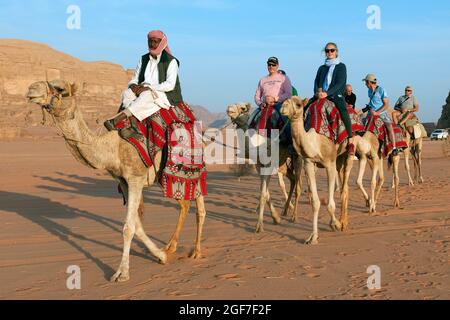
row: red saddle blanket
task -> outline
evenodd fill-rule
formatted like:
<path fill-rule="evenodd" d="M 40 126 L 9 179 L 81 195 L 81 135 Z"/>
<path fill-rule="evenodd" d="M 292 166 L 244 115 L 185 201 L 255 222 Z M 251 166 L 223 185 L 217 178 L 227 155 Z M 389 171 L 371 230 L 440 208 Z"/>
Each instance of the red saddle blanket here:
<path fill-rule="evenodd" d="M 366 119 L 366 123 L 365 130 L 373 133 L 378 139 L 381 143 L 381 150 L 383 157 L 387 157 L 391 152 L 393 148 L 393 145 L 389 138 L 386 126 L 385 126 L 383 121 L 377 116 L 369 115 Z M 394 131 L 394 136 L 396 141 L 396 145 L 397 149 L 402 150 L 408 147 L 403 135 L 400 127 L 393 123 L 392 124 Z"/>
<path fill-rule="evenodd" d="M 305 126 L 306 132 L 312 128 L 319 134 L 321 134 L 327 137 L 336 144 L 341 144 L 348 136 L 348 135 L 338 109 L 335 104 L 327 99 L 320 99 L 312 103 L 309 107 L 305 115 Z M 352 107 L 348 106 L 348 113 L 349 113 L 352 125 L 352 131 L 354 135 L 365 130 L 364 126 L 361 121 L 360 117 Z"/>
<path fill-rule="evenodd" d="M 142 133 L 141 139 L 129 138 L 124 139 L 135 147 L 145 165 L 149 168 L 153 166 L 153 160 L 158 152 L 167 147 L 167 153 L 162 159 L 164 163 L 159 182 L 163 188 L 163 196 L 180 200 L 193 200 L 202 195 L 206 195 L 206 170 L 203 157 L 202 134 L 201 122 L 197 122 L 191 108 L 185 102 L 180 104 L 167 110 L 162 108 L 156 113 L 141 122 L 134 117 L 131 117 L 129 122 L 121 125 L 121 127 L 132 127 L 137 130 Z"/>

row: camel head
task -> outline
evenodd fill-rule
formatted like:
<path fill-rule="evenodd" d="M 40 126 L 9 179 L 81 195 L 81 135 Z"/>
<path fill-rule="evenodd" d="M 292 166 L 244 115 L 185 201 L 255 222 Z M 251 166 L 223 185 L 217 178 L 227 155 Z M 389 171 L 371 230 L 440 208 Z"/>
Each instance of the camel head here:
<path fill-rule="evenodd" d="M 286 100 L 285 100 L 280 111 L 282 115 L 287 116 L 290 120 L 300 118 L 298 117 L 303 117 L 303 115 L 304 107 L 308 104 L 309 100 L 308 98 L 302 99 L 299 97 L 295 96 L 291 98 Z"/>
<path fill-rule="evenodd" d="M 236 124 L 238 128 L 247 129 L 248 125 L 247 124 L 249 117 L 251 108 L 251 104 L 249 103 L 237 103 L 228 106 L 226 112 L 228 116 L 229 116 L 232 122 Z"/>
<path fill-rule="evenodd" d="M 50 113 L 56 116 L 61 115 L 63 111 L 67 111 L 72 105 L 66 105 L 62 103 L 63 98 L 67 97 L 71 97 L 75 94 L 76 88 L 75 84 L 72 84 L 62 80 L 53 80 L 51 81 L 40 81 L 32 83 L 29 87 L 26 96 L 29 102 L 34 103 L 40 106 Z"/>

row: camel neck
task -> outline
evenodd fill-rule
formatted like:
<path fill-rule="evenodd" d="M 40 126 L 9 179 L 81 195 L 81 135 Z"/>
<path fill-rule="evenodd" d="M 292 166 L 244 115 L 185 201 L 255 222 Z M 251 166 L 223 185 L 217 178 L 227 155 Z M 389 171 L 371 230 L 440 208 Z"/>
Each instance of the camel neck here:
<path fill-rule="evenodd" d="M 81 113 L 76 105 L 75 98 L 64 99 L 63 104 L 73 104 L 69 107 L 73 111 L 63 117 L 55 117 L 56 125 L 61 131 L 69 149 L 78 161 L 87 166 L 97 169 L 106 169 L 105 165 L 108 161 L 104 158 L 110 156 L 110 152 L 106 152 L 104 143 L 102 145 L 102 137 L 99 137 L 93 134 L 85 122 Z"/>

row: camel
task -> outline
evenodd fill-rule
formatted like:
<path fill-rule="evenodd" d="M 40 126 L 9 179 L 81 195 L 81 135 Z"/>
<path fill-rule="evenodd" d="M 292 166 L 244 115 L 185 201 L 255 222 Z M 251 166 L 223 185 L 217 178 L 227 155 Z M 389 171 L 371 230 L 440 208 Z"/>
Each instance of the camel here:
<path fill-rule="evenodd" d="M 304 159 L 304 167 L 312 196 L 312 204 L 314 216 L 313 223 L 313 231 L 309 238 L 306 240 L 306 244 L 318 244 L 318 217 L 320 206 L 320 200 L 318 195 L 315 174 L 315 164 L 326 169 L 328 180 L 328 204 L 327 208 L 331 218 L 330 225 L 331 229 L 336 231 L 340 230 L 344 231 L 347 227 L 348 223 L 348 181 L 353 159 L 347 156 L 347 142 L 337 145 L 325 136 L 318 134 L 312 127 L 307 133 L 304 126 L 304 108 L 308 103 L 309 99 L 302 99 L 298 97 L 292 97 L 284 102 L 281 109 L 281 113 L 290 119 L 295 151 Z M 336 169 L 342 176 L 341 199 L 342 203 L 341 210 L 341 216 L 339 222 L 335 216 L 335 207 L 334 194 L 336 178 Z"/>
<path fill-rule="evenodd" d="M 371 132 L 366 131 L 362 137 L 358 136 L 354 138 L 355 150 L 359 157 L 359 171 L 357 179 L 357 184 L 365 199 L 367 207 L 369 207 L 369 213 L 371 214 L 376 212 L 376 205 L 383 185 L 385 180 L 384 176 L 383 161 L 384 160 L 380 151 L 379 150 L 380 147 L 378 138 Z M 400 154 L 396 156 L 388 155 L 389 167 L 393 165 L 393 177 L 394 201 L 394 207 L 400 207 L 399 192 L 399 173 L 398 166 L 400 158 Z M 367 193 L 363 185 L 363 177 L 368 160 L 372 170 L 371 188 L 370 197 Z M 377 181 L 378 174 L 379 176 Z"/>
<path fill-rule="evenodd" d="M 408 186 L 414 186 L 414 181 L 420 184 L 424 182 L 422 174 L 422 160 L 423 142 L 423 138 L 421 137 L 417 139 L 412 139 L 411 134 L 407 130 L 403 130 L 404 135 L 406 143 L 407 143 L 408 147 L 403 151 L 405 160 L 405 167 L 408 177 Z M 409 162 L 410 155 L 412 155 L 414 167 L 414 180 L 412 179 Z M 392 188 L 394 188 L 394 179 L 393 181 Z"/>
<path fill-rule="evenodd" d="M 297 217 L 297 213 L 298 198 L 301 192 L 301 181 L 299 181 L 301 166 L 301 158 L 296 156 L 294 160 L 285 145 L 279 145 L 279 161 L 278 176 L 280 186 L 286 198 L 286 201 L 283 212 L 283 216 L 287 215 L 290 210 L 292 213 L 292 221 L 296 221 Z M 271 179 L 270 175 L 260 174 L 263 167 L 260 163 L 256 163 L 256 167 L 257 171 L 260 175 L 260 190 L 261 190 L 259 203 L 256 211 L 258 218 L 255 233 L 263 232 L 263 217 L 265 205 L 268 204 L 271 212 L 272 218 L 275 224 L 279 224 L 281 220 L 280 216 L 277 211 L 272 202 L 269 190 L 269 184 Z M 251 107 L 250 103 L 236 103 L 228 106 L 226 111 L 232 122 L 236 124 L 237 129 L 241 129 L 245 132 L 248 128 L 248 121 Z M 283 178 L 284 174 L 290 181 L 290 187 L 289 194 L 283 189 L 284 183 Z M 249 144 L 245 143 L 244 155 L 248 160 L 249 156 Z M 291 202 L 293 195 L 294 197 L 293 205 Z M 260 147 L 269 147 L 267 145 Z"/>
<path fill-rule="evenodd" d="M 191 201 L 187 200 L 179 200 L 180 209 L 178 221 L 175 231 L 166 247 L 162 249 L 158 248 L 146 234 L 143 228 L 141 218 L 138 213 L 138 207 L 143 197 L 143 187 L 153 185 L 156 181 L 156 173 L 161 166 L 161 152 L 157 153 L 154 159 L 154 168 L 147 168 L 140 158 L 135 148 L 119 136 L 117 131 L 108 132 L 98 136 L 93 134 L 88 127 L 77 105 L 75 94 L 76 86 L 61 80 L 54 80 L 49 82 L 45 81 L 35 82 L 29 86 L 27 97 L 30 102 L 38 104 L 49 113 L 54 120 L 56 126 L 62 134 L 68 148 L 77 161 L 90 168 L 106 170 L 115 180 L 119 182 L 127 202 L 127 208 L 126 217 L 123 229 L 123 252 L 120 264 L 116 272 L 110 280 L 114 282 L 121 282 L 129 280 L 129 256 L 132 239 L 135 235 L 143 242 L 150 252 L 164 265 L 167 261 L 167 255 L 176 252 L 178 239 L 186 216 L 189 210 Z M 193 259 L 201 257 L 201 244 L 202 230 L 206 214 L 204 203 L 204 198 L 201 196 L 196 199 L 197 233 L 194 249 L 190 255 Z"/>

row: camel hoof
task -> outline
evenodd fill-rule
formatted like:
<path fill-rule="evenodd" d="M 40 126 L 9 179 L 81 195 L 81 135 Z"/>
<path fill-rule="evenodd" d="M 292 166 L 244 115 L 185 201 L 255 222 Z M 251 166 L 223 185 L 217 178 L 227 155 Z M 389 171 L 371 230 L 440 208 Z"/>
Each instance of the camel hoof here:
<path fill-rule="evenodd" d="M 200 250 L 196 250 L 194 249 L 189 256 L 190 258 L 195 259 L 199 259 L 203 256 L 202 255 Z"/>
<path fill-rule="evenodd" d="M 330 222 L 330 227 L 332 231 L 341 231 L 342 227 L 340 222 L 338 221 L 336 221 L 332 222 L 334 221 Z"/>
<path fill-rule="evenodd" d="M 277 225 L 281 224 L 281 219 L 278 215 L 278 217 L 272 217 L 274 224 Z"/>
<path fill-rule="evenodd" d="M 159 255 L 158 257 L 157 255 L 158 261 L 159 263 L 163 265 L 165 265 L 167 262 L 167 255 L 163 250 Z"/>
<path fill-rule="evenodd" d="M 348 222 L 342 222 L 341 220 L 340 224 L 341 222 L 341 231 L 346 231 L 348 227 Z"/>
<path fill-rule="evenodd" d="M 170 243 L 164 248 L 165 253 L 167 254 L 171 254 L 175 253 L 177 249 L 177 245 L 174 245 Z"/>
<path fill-rule="evenodd" d="M 313 233 L 305 242 L 305 244 L 310 245 L 317 245 L 318 243 L 318 235 Z"/>
<path fill-rule="evenodd" d="M 420 184 L 424 183 L 424 179 L 422 178 L 419 179 L 419 184 Z"/>
<path fill-rule="evenodd" d="M 260 233 L 264 232 L 263 224 L 262 222 L 258 222 L 255 230 L 255 233 Z"/>
<path fill-rule="evenodd" d="M 111 282 L 124 282 L 128 281 L 130 277 L 129 276 L 129 272 L 124 272 L 119 269 L 110 279 Z"/>

